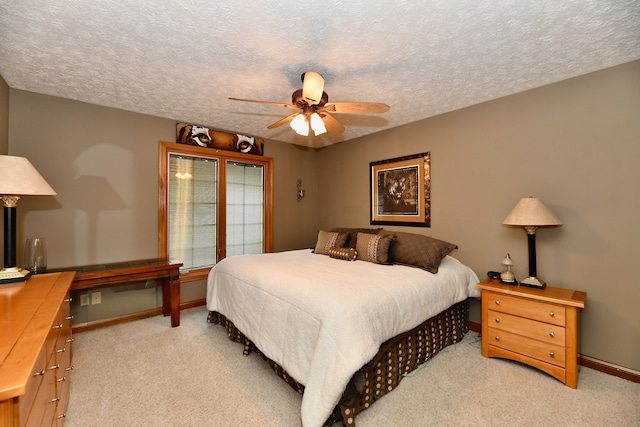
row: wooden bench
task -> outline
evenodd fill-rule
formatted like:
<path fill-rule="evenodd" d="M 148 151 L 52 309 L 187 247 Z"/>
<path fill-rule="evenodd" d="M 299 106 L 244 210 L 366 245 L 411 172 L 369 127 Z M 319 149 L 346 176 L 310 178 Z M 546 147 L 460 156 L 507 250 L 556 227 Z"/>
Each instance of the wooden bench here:
<path fill-rule="evenodd" d="M 77 271 L 71 286 L 71 291 L 98 288 L 104 286 L 150 280 L 157 280 L 159 285 L 163 286 L 163 300 L 162 315 L 171 317 L 171 326 L 176 327 L 180 325 L 180 268 L 183 263 L 171 263 L 167 260 L 161 259 L 148 259 L 142 260 L 71 267 L 58 270 L 68 270 Z M 147 314 L 142 316 L 134 314 L 119 319 L 115 321 L 111 320 L 94 322 L 90 325 L 74 325 L 73 330 L 77 332 L 111 324 L 148 316 L 155 313 Z"/>

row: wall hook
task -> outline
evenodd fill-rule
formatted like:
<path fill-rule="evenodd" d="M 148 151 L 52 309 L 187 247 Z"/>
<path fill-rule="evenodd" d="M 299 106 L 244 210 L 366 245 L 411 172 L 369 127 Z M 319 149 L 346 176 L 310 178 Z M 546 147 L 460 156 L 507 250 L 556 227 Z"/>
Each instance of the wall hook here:
<path fill-rule="evenodd" d="M 297 202 L 301 202 L 305 194 L 305 190 L 301 188 L 302 183 L 301 179 L 298 179 L 297 182 Z"/>

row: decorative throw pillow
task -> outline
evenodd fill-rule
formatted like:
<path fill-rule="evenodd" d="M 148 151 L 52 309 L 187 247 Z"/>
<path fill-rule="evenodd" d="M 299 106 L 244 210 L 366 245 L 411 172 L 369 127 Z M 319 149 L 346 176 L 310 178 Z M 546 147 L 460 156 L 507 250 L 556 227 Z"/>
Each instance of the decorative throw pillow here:
<path fill-rule="evenodd" d="M 328 254 L 331 258 L 342 259 L 342 260 L 355 261 L 357 258 L 357 252 L 354 248 L 338 247 L 333 247 L 329 250 Z"/>
<path fill-rule="evenodd" d="M 457 249 L 456 245 L 451 243 L 426 236 L 417 234 L 401 232 L 395 232 L 395 237 L 389 251 L 389 262 L 394 263 L 417 267 L 435 274 L 443 258 L 455 249 Z M 385 231 L 383 235 L 389 233 Z"/>
<path fill-rule="evenodd" d="M 317 242 L 315 248 L 314 253 L 319 254 L 328 254 L 329 250 L 333 247 L 343 247 L 348 236 L 348 233 L 329 232 L 321 230 L 318 234 Z"/>
<path fill-rule="evenodd" d="M 357 259 L 380 264 L 388 264 L 389 260 L 388 253 L 390 244 L 393 239 L 393 234 L 380 234 L 358 233 L 356 245 Z"/>
<path fill-rule="evenodd" d="M 342 233 L 348 233 L 348 237 L 345 243 L 344 247 L 356 248 L 357 237 L 358 233 L 377 234 L 383 230 L 383 228 L 335 228 L 330 231 Z"/>

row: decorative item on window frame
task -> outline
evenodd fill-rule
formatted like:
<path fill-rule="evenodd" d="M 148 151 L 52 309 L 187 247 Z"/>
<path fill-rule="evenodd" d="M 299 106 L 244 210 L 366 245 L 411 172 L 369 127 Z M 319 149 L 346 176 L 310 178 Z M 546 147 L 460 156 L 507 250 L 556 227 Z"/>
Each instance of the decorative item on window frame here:
<path fill-rule="evenodd" d="M 179 143 L 223 150 L 239 152 L 247 154 L 264 155 L 264 140 L 260 138 L 214 130 L 206 127 L 181 123 L 177 123 L 176 134 L 176 142 Z"/>
<path fill-rule="evenodd" d="M 370 163 L 370 203 L 370 224 L 377 224 L 431 227 L 431 204 L 430 191 L 431 187 L 430 172 L 430 151 L 417 154 L 385 160 Z"/>

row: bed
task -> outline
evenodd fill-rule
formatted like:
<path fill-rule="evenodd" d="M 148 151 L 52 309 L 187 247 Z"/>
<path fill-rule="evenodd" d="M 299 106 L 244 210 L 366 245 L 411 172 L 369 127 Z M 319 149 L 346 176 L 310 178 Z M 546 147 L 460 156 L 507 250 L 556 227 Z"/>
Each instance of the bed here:
<path fill-rule="evenodd" d="M 254 350 L 264 357 L 282 378 L 303 394 L 301 409 L 301 422 L 304 427 L 324 426 L 340 419 L 345 426 L 355 426 L 354 416 L 399 384 L 402 374 L 414 369 L 447 345 L 460 341 L 468 330 L 467 298 L 480 296 L 475 287 L 479 279 L 473 271 L 449 254 L 456 245 L 423 236 L 379 230 L 338 230 L 319 232 L 316 248 L 258 255 L 242 255 L 226 258 L 211 269 L 207 282 L 207 306 L 210 322 L 225 324 L 230 337 L 245 344 L 245 355 Z"/>

